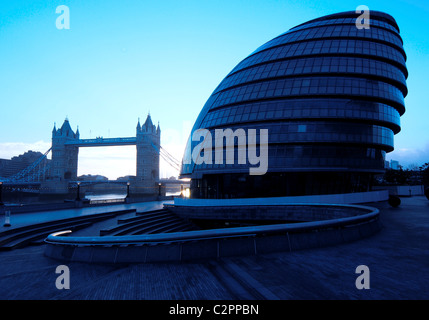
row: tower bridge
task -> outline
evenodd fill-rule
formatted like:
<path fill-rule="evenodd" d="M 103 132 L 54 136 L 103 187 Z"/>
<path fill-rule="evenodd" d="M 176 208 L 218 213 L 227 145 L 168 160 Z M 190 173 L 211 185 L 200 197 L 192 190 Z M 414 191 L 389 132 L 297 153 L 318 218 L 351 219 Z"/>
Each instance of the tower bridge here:
<path fill-rule="evenodd" d="M 77 181 L 79 148 L 84 147 L 99 147 L 114 146 L 135 145 L 137 150 L 136 155 L 136 174 L 130 182 L 133 189 L 133 194 L 158 194 L 159 173 L 160 141 L 161 132 L 159 124 L 156 127 L 152 122 L 151 116 L 149 114 L 146 120 L 142 126 L 139 119 L 136 129 L 136 137 L 128 137 L 108 138 L 98 137 L 94 139 L 80 139 L 80 134 L 78 128 L 75 132 L 71 127 L 68 119 L 65 120 L 61 127 L 57 129 L 55 124 L 52 133 L 52 159 L 49 177 L 42 183 L 41 193 L 47 193 L 60 194 L 67 193 L 70 185 Z"/>
<path fill-rule="evenodd" d="M 127 181 L 90 181 L 80 182 L 81 186 L 88 186 L 103 183 L 120 185 L 129 183 L 132 193 L 136 195 L 159 194 L 160 185 L 170 185 L 187 183 L 182 181 L 161 180 L 159 176 L 160 156 L 175 170 L 180 171 L 180 162 L 160 145 L 160 138 L 161 132 L 159 124 L 155 126 L 152 122 L 150 114 L 142 126 L 138 120 L 135 137 L 128 137 L 106 138 L 100 137 L 81 140 L 79 130 L 73 131 L 67 118 L 58 130 L 55 124 L 52 133 L 52 146 L 36 161 L 23 170 L 10 177 L 0 177 L 0 182 L 9 190 L 30 190 L 35 191 L 39 190 L 41 194 L 66 194 L 73 191 L 77 187 L 78 161 L 79 148 L 84 147 L 128 146 L 135 145 L 137 150 L 136 155 L 136 174 Z M 51 160 L 45 161 L 51 152 Z"/>

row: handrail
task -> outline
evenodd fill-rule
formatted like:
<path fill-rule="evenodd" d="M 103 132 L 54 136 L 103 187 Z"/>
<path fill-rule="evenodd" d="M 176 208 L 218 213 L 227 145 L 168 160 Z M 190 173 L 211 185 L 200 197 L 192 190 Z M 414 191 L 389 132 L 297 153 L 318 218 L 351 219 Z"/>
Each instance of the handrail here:
<path fill-rule="evenodd" d="M 64 236 L 64 232 L 54 233 L 45 238 L 45 242 L 49 244 L 57 244 L 81 246 L 97 246 L 133 244 L 154 244 L 178 242 L 184 242 L 220 238 L 243 237 L 252 237 L 265 234 L 296 232 L 312 231 L 320 229 L 337 228 L 358 224 L 379 218 L 379 209 L 361 206 L 344 205 L 344 207 L 357 207 L 369 209 L 371 212 L 362 215 L 328 220 L 295 223 L 291 224 L 280 224 L 240 227 L 214 229 L 154 234 L 115 236 L 74 237 Z"/>
<path fill-rule="evenodd" d="M 125 203 L 125 198 L 117 198 L 113 199 L 100 199 L 90 200 L 90 204 L 102 204 L 119 203 Z"/>

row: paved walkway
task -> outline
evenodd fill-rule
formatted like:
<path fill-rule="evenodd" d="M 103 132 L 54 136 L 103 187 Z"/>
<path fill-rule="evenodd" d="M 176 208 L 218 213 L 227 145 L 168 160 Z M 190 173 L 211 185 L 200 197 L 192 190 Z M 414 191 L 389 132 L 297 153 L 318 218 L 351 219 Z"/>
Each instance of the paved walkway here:
<path fill-rule="evenodd" d="M 371 205 L 381 209 L 381 218 L 384 228 L 374 236 L 348 244 L 324 248 L 290 252 L 187 263 L 140 264 L 123 266 L 93 265 L 78 263 L 67 264 L 70 270 L 70 290 L 56 290 L 55 281 L 58 276 L 55 272 L 56 267 L 62 263 L 43 256 L 44 246 L 29 247 L 8 252 L 0 252 L 0 299 L 165 299 L 169 300 L 220 299 L 363 299 L 429 299 L 429 201 L 424 197 L 403 198 L 400 208 L 392 208 L 385 202 Z M 370 271 L 370 289 L 358 290 L 354 284 L 358 275 L 355 271 L 358 265 L 367 265 Z"/>

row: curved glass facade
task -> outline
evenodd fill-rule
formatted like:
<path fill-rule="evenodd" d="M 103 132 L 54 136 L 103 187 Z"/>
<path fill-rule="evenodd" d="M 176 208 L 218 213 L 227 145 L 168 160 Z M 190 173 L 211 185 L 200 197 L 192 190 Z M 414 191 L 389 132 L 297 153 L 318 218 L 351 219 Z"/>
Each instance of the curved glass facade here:
<path fill-rule="evenodd" d="M 192 177 L 191 188 L 191 197 L 214 198 L 253 197 L 340 193 L 370 190 L 372 175 L 384 172 L 385 153 L 394 150 L 393 136 L 400 131 L 400 117 L 405 111 L 404 98 L 407 94 L 406 80 L 408 76 L 405 53 L 397 24 L 391 16 L 381 12 L 371 11 L 369 29 L 357 29 L 356 20 L 359 15 L 354 12 L 339 13 L 312 20 L 295 27 L 264 44 L 237 65 L 216 88 L 205 104 L 194 125 L 183 157 L 181 177 Z M 195 161 L 195 148 L 200 146 L 207 139 L 216 137 L 218 131 L 228 129 L 233 132 L 256 133 L 255 139 L 248 137 L 244 146 L 249 148 L 251 142 L 262 148 L 262 132 L 268 132 L 267 161 L 266 173 L 255 175 L 249 174 L 249 168 L 256 163 L 249 161 L 240 161 L 240 139 L 236 136 L 232 138 L 234 150 L 234 160 L 225 164 L 214 161 Z M 218 154 L 214 149 L 216 142 L 210 142 L 211 149 L 197 150 L 198 156 L 214 160 Z M 195 136 L 201 129 L 205 130 L 205 136 Z M 258 156 L 264 155 L 261 148 Z"/>

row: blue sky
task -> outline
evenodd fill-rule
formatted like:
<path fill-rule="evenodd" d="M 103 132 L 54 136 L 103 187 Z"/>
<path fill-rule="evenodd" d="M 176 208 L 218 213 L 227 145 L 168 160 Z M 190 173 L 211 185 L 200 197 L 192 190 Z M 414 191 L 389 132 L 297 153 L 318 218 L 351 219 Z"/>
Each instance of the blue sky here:
<path fill-rule="evenodd" d="M 134 136 L 138 117 L 143 123 L 149 111 L 155 124 L 159 121 L 162 131 L 162 145 L 177 158 L 181 158 L 189 131 L 202 107 L 214 89 L 233 67 L 262 44 L 293 27 L 308 20 L 336 12 L 352 10 L 363 4 L 374 10 L 386 11 L 397 20 L 408 58 L 409 77 L 407 81 L 409 93 L 405 100 L 407 111 L 401 119 L 403 129 L 395 138 L 395 150 L 386 158 L 399 160 L 404 166 L 429 162 L 429 136 L 427 126 L 429 117 L 428 98 L 429 44 L 427 34 L 429 27 L 429 4 L 424 1 L 329 1 L 219 0 L 95 1 L 15 1 L 0 1 L 0 158 L 9 158 L 30 149 L 44 152 L 49 148 L 54 121 L 59 128 L 67 116 L 74 130 L 79 125 L 81 138 Z M 135 147 L 80 148 L 79 174 L 100 173 L 113 178 L 127 174 L 135 174 Z M 70 29 L 57 30 L 55 22 L 59 15 L 54 11 L 61 4 L 70 8 Z M 178 174 L 162 164 L 161 176 Z"/>

